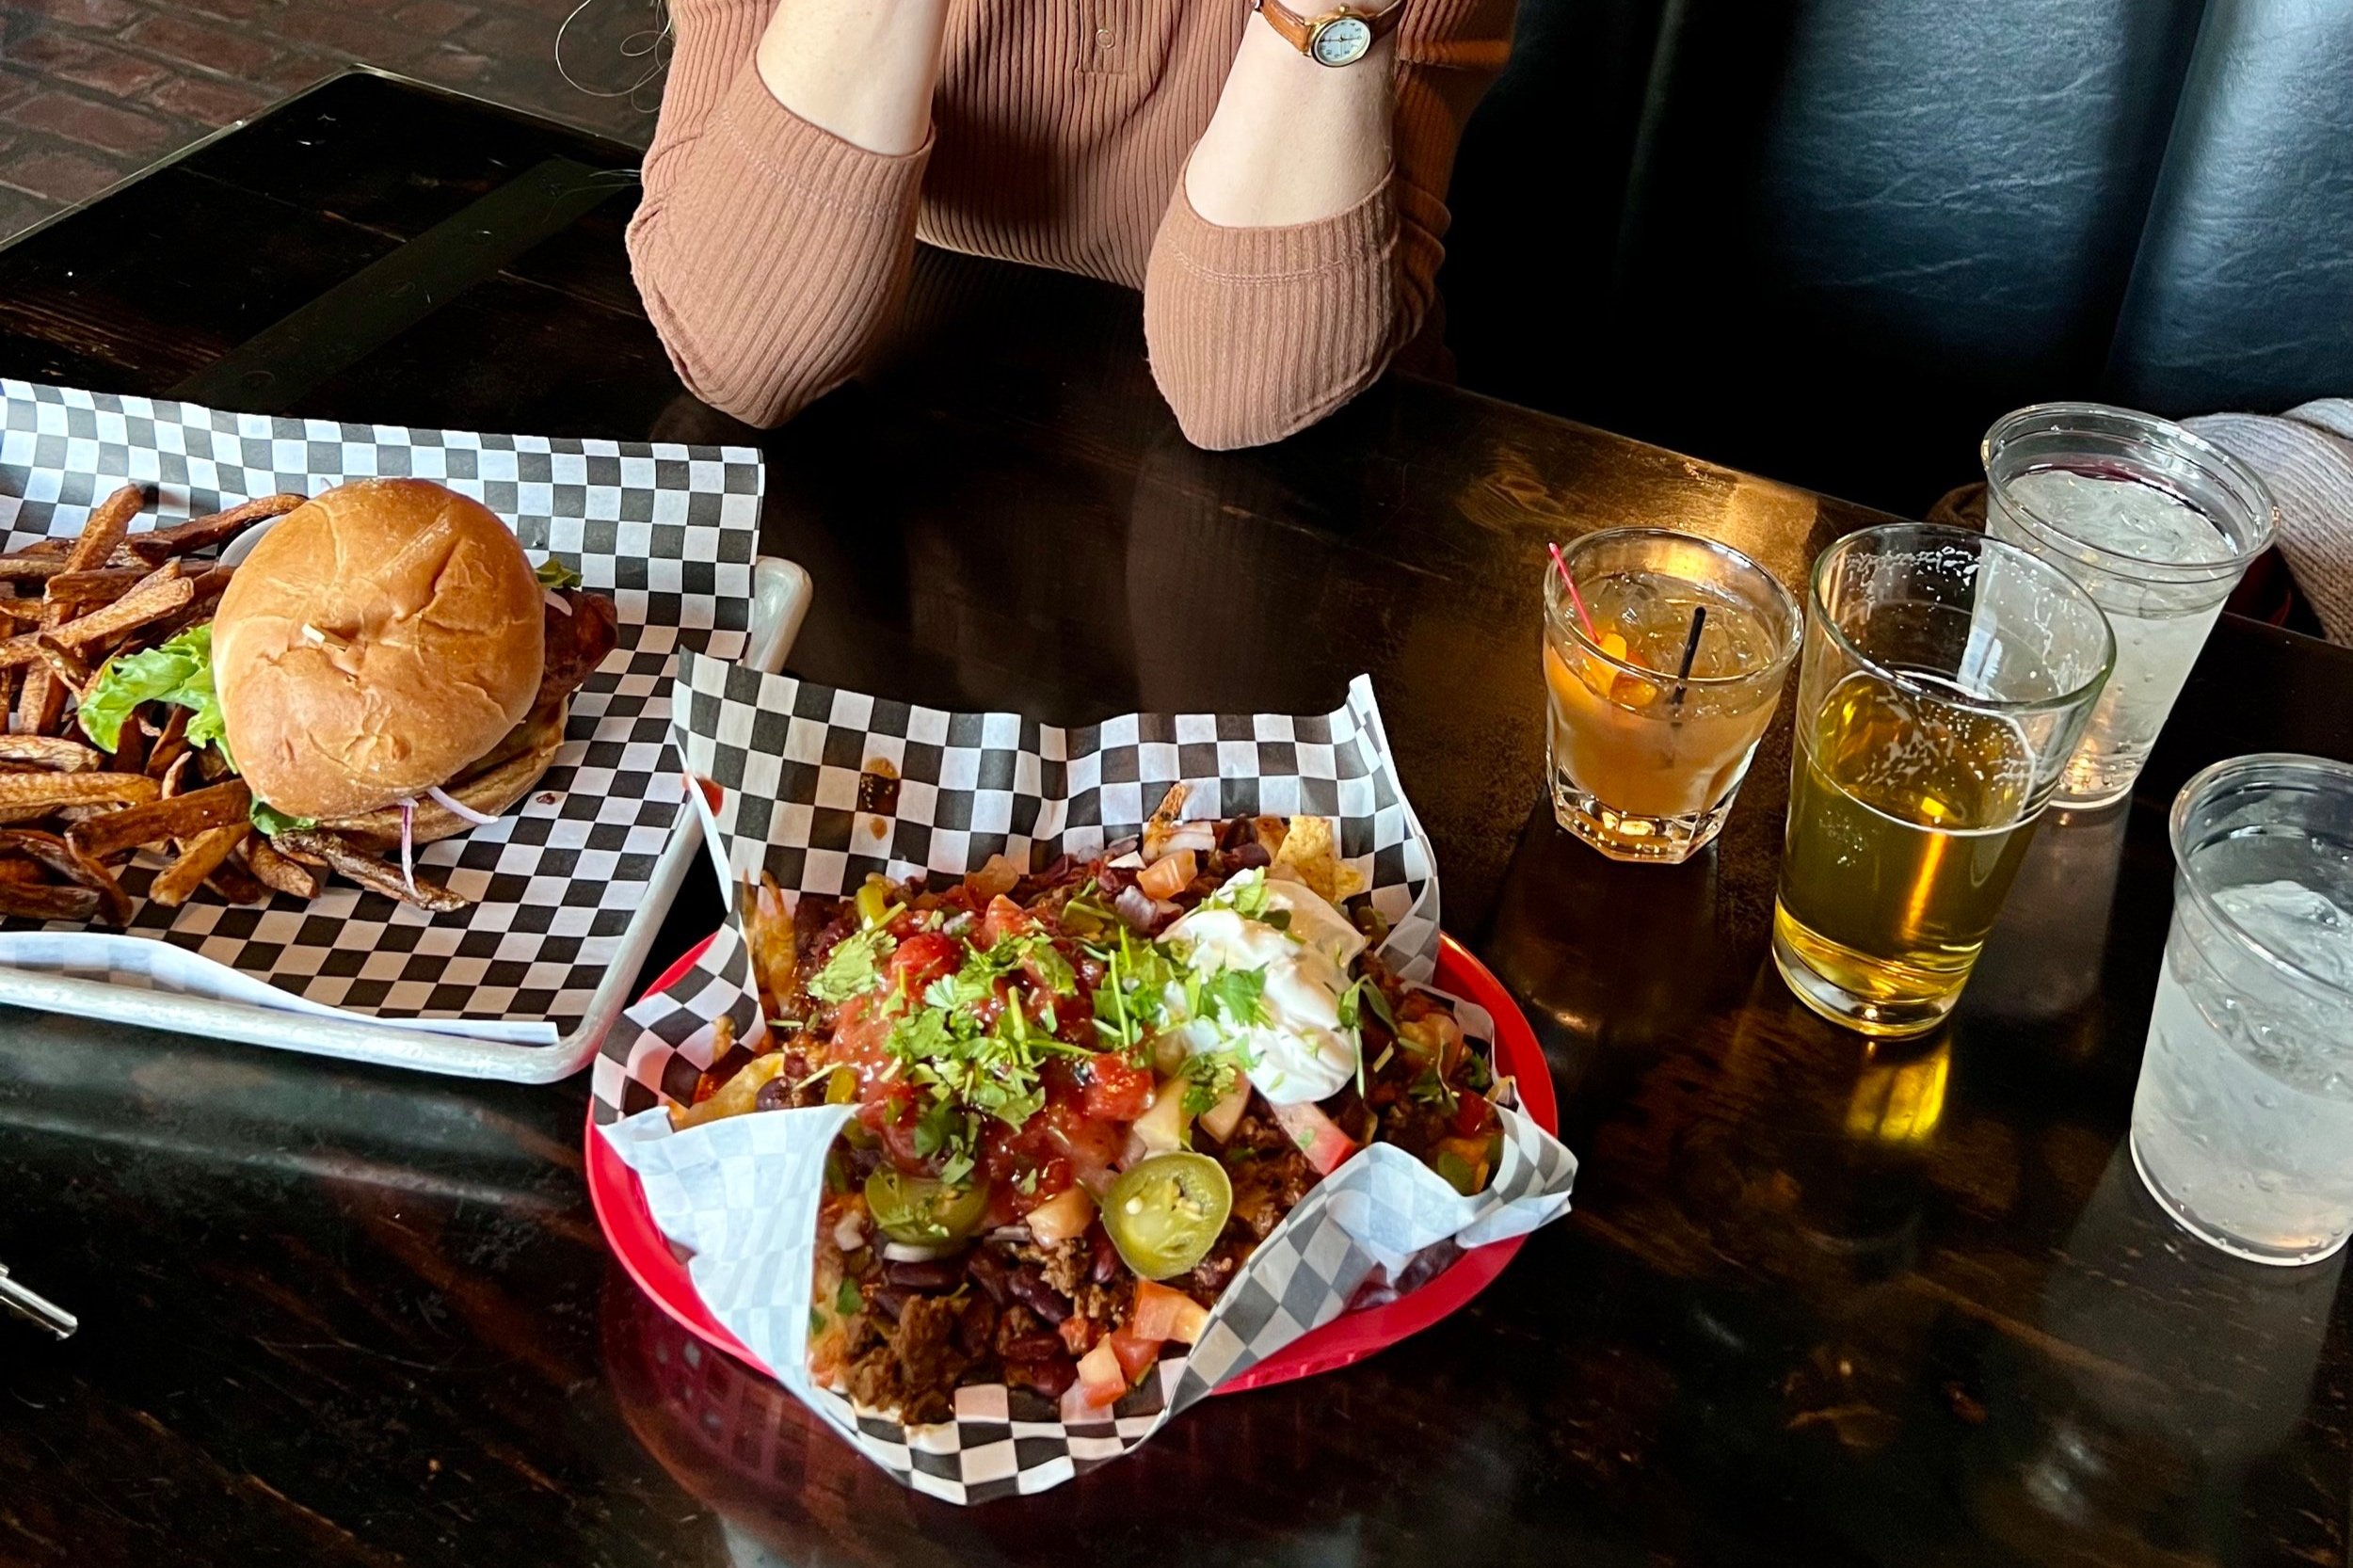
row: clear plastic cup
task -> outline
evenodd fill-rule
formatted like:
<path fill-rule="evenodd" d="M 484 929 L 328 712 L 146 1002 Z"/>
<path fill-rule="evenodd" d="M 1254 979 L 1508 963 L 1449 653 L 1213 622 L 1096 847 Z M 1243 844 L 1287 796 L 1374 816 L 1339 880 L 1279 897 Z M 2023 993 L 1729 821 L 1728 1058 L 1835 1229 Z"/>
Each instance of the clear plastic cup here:
<path fill-rule="evenodd" d="M 2063 807 L 2094 808 L 2128 795 L 2231 591 L 2273 539 L 2275 507 L 2259 476 L 2229 454 L 2176 424 L 2130 410 L 2086 402 L 2032 406 L 2006 416 L 1989 430 L 1980 451 L 1988 484 L 1989 534 L 2046 559 L 2077 578 L 2110 620 L 2118 642 L 2116 665 L 2082 741 L 2062 776 L 2057 800 Z"/>
<path fill-rule="evenodd" d="M 2191 778 L 2175 801 L 2169 824 L 2177 864 L 2175 904 L 2132 1118 L 2131 1149 L 2144 1183 L 2173 1218 L 2195 1236 L 2238 1256 L 2275 1265 L 2306 1263 L 2334 1254 L 2353 1232 L 2353 766 L 2311 757 L 2269 753 L 2220 762 Z"/>

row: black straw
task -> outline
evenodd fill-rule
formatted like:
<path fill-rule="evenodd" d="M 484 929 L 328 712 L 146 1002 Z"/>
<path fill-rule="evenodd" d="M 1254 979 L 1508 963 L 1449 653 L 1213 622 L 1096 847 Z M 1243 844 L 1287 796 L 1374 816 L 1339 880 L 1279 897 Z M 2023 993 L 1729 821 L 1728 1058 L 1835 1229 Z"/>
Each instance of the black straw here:
<path fill-rule="evenodd" d="M 1695 660 L 1707 613 L 1706 606 L 1701 605 L 1695 609 L 1678 671 L 1678 683 L 1673 697 L 1673 704 L 1680 705 L 1685 698 L 1687 681 Z"/>

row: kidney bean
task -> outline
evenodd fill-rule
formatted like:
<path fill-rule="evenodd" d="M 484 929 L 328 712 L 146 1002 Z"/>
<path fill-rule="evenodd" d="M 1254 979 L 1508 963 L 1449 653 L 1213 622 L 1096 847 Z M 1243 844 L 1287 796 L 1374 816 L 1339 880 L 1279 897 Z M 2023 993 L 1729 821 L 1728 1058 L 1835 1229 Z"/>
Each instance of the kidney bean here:
<path fill-rule="evenodd" d="M 1007 1381 L 1017 1385 L 1027 1385 L 1050 1400 L 1058 1400 L 1077 1380 L 1075 1364 L 1066 1357 L 1056 1356 L 1048 1359 L 1008 1361 Z"/>
<path fill-rule="evenodd" d="M 968 1272 L 994 1304 L 1001 1306 L 1007 1299 L 1008 1268 L 1006 1264 L 985 1246 L 969 1255 Z"/>
<path fill-rule="evenodd" d="M 866 1293 L 867 1304 L 894 1321 L 899 1320 L 905 1304 L 914 1292 L 887 1286 L 869 1287 Z"/>
<path fill-rule="evenodd" d="M 931 1291 L 953 1288 L 964 1278 L 965 1263 L 961 1256 L 909 1262 L 893 1261 L 885 1263 L 884 1273 L 889 1285 L 912 1290 Z"/>
<path fill-rule="evenodd" d="M 1098 1224 L 1092 1227 L 1093 1254 L 1091 1274 L 1094 1284 L 1108 1285 L 1116 1278 L 1122 1266 L 1122 1261 L 1113 1243 L 1105 1229 Z"/>
<path fill-rule="evenodd" d="M 1041 1273 L 1032 1267 L 1025 1267 L 1010 1274 L 1006 1287 L 1016 1300 L 1028 1306 L 1048 1323 L 1059 1324 L 1068 1319 L 1072 1310 L 1072 1304 L 1045 1281 Z"/>
<path fill-rule="evenodd" d="M 1059 1336 L 1052 1334 L 1028 1334 L 1010 1338 L 1000 1350 L 1008 1362 L 1051 1359 L 1063 1354 L 1063 1346 Z"/>
<path fill-rule="evenodd" d="M 755 1095 L 754 1109 L 761 1112 L 790 1108 L 792 1101 L 792 1084 L 790 1079 L 780 1074 L 761 1085 Z"/>

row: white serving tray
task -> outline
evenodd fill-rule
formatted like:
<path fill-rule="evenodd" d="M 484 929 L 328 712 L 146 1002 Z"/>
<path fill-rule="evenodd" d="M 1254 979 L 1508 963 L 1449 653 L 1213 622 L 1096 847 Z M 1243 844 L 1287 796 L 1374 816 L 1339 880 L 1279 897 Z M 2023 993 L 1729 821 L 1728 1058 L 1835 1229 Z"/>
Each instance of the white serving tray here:
<path fill-rule="evenodd" d="M 536 1083 L 552 1082 L 584 1069 L 596 1056 L 602 1039 L 631 999 L 626 994 L 703 842 L 699 814 L 682 806 L 643 902 L 630 920 L 619 949 L 575 1031 L 549 1046 L 501 1043 L 369 1022 L 358 1016 L 331 1019 L 241 1003 L 0 966 L 0 1002 L 42 1011 L 451 1076 Z M 743 663 L 766 673 L 780 670 L 806 616 L 811 594 L 810 578 L 796 563 L 763 556 L 755 563 L 751 622 Z"/>

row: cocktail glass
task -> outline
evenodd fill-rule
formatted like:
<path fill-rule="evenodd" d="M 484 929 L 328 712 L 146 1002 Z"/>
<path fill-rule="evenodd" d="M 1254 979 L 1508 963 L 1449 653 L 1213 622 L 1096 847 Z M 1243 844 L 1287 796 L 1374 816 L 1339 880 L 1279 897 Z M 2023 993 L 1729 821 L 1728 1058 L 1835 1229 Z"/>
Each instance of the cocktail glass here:
<path fill-rule="evenodd" d="M 1673 863 L 1688 859 L 1719 835 L 1771 714 L 1798 646 L 1802 616 L 1795 600 L 1769 571 L 1728 545 L 1663 528 L 1627 528 L 1584 535 L 1561 552 L 1590 621 L 1581 616 L 1558 567 L 1545 570 L 1544 662 L 1548 696 L 1547 759 L 1551 802 L 1561 825 L 1605 855 L 1621 860 Z"/>
<path fill-rule="evenodd" d="M 1965 530 L 1905 523 L 1865 530 L 1832 545 L 1814 566 L 1796 717 L 1792 790 L 1772 947 L 1779 970 L 1801 1001 L 1833 1021 L 1881 1038 L 1925 1033 L 1949 1014 L 1983 946 L 2041 811 L 2089 716 L 2113 658 L 2114 640 L 2098 607 L 2069 575 L 2023 551 Z"/>
<path fill-rule="evenodd" d="M 2177 866 L 2175 904 L 2132 1117 L 2132 1154 L 2144 1183 L 2182 1227 L 2223 1251 L 2262 1263 L 2297 1264 L 2329 1256 L 2353 1234 L 2353 767 L 2315 758 L 2269 753 L 2220 762 L 2193 776 L 2175 800 L 2169 824 Z"/>
<path fill-rule="evenodd" d="M 2083 739 L 2062 776 L 2057 798 L 2069 807 L 2097 807 L 2128 795 L 2229 594 L 2273 538 L 2275 507 L 2260 478 L 2236 458 L 2178 424 L 2127 409 L 2072 402 L 2031 407 L 2009 414 L 1991 427 L 1980 450 L 1988 483 L 1988 532 L 2062 568 L 2080 582 L 2109 617 L 2118 641 L 2116 665 Z"/>

